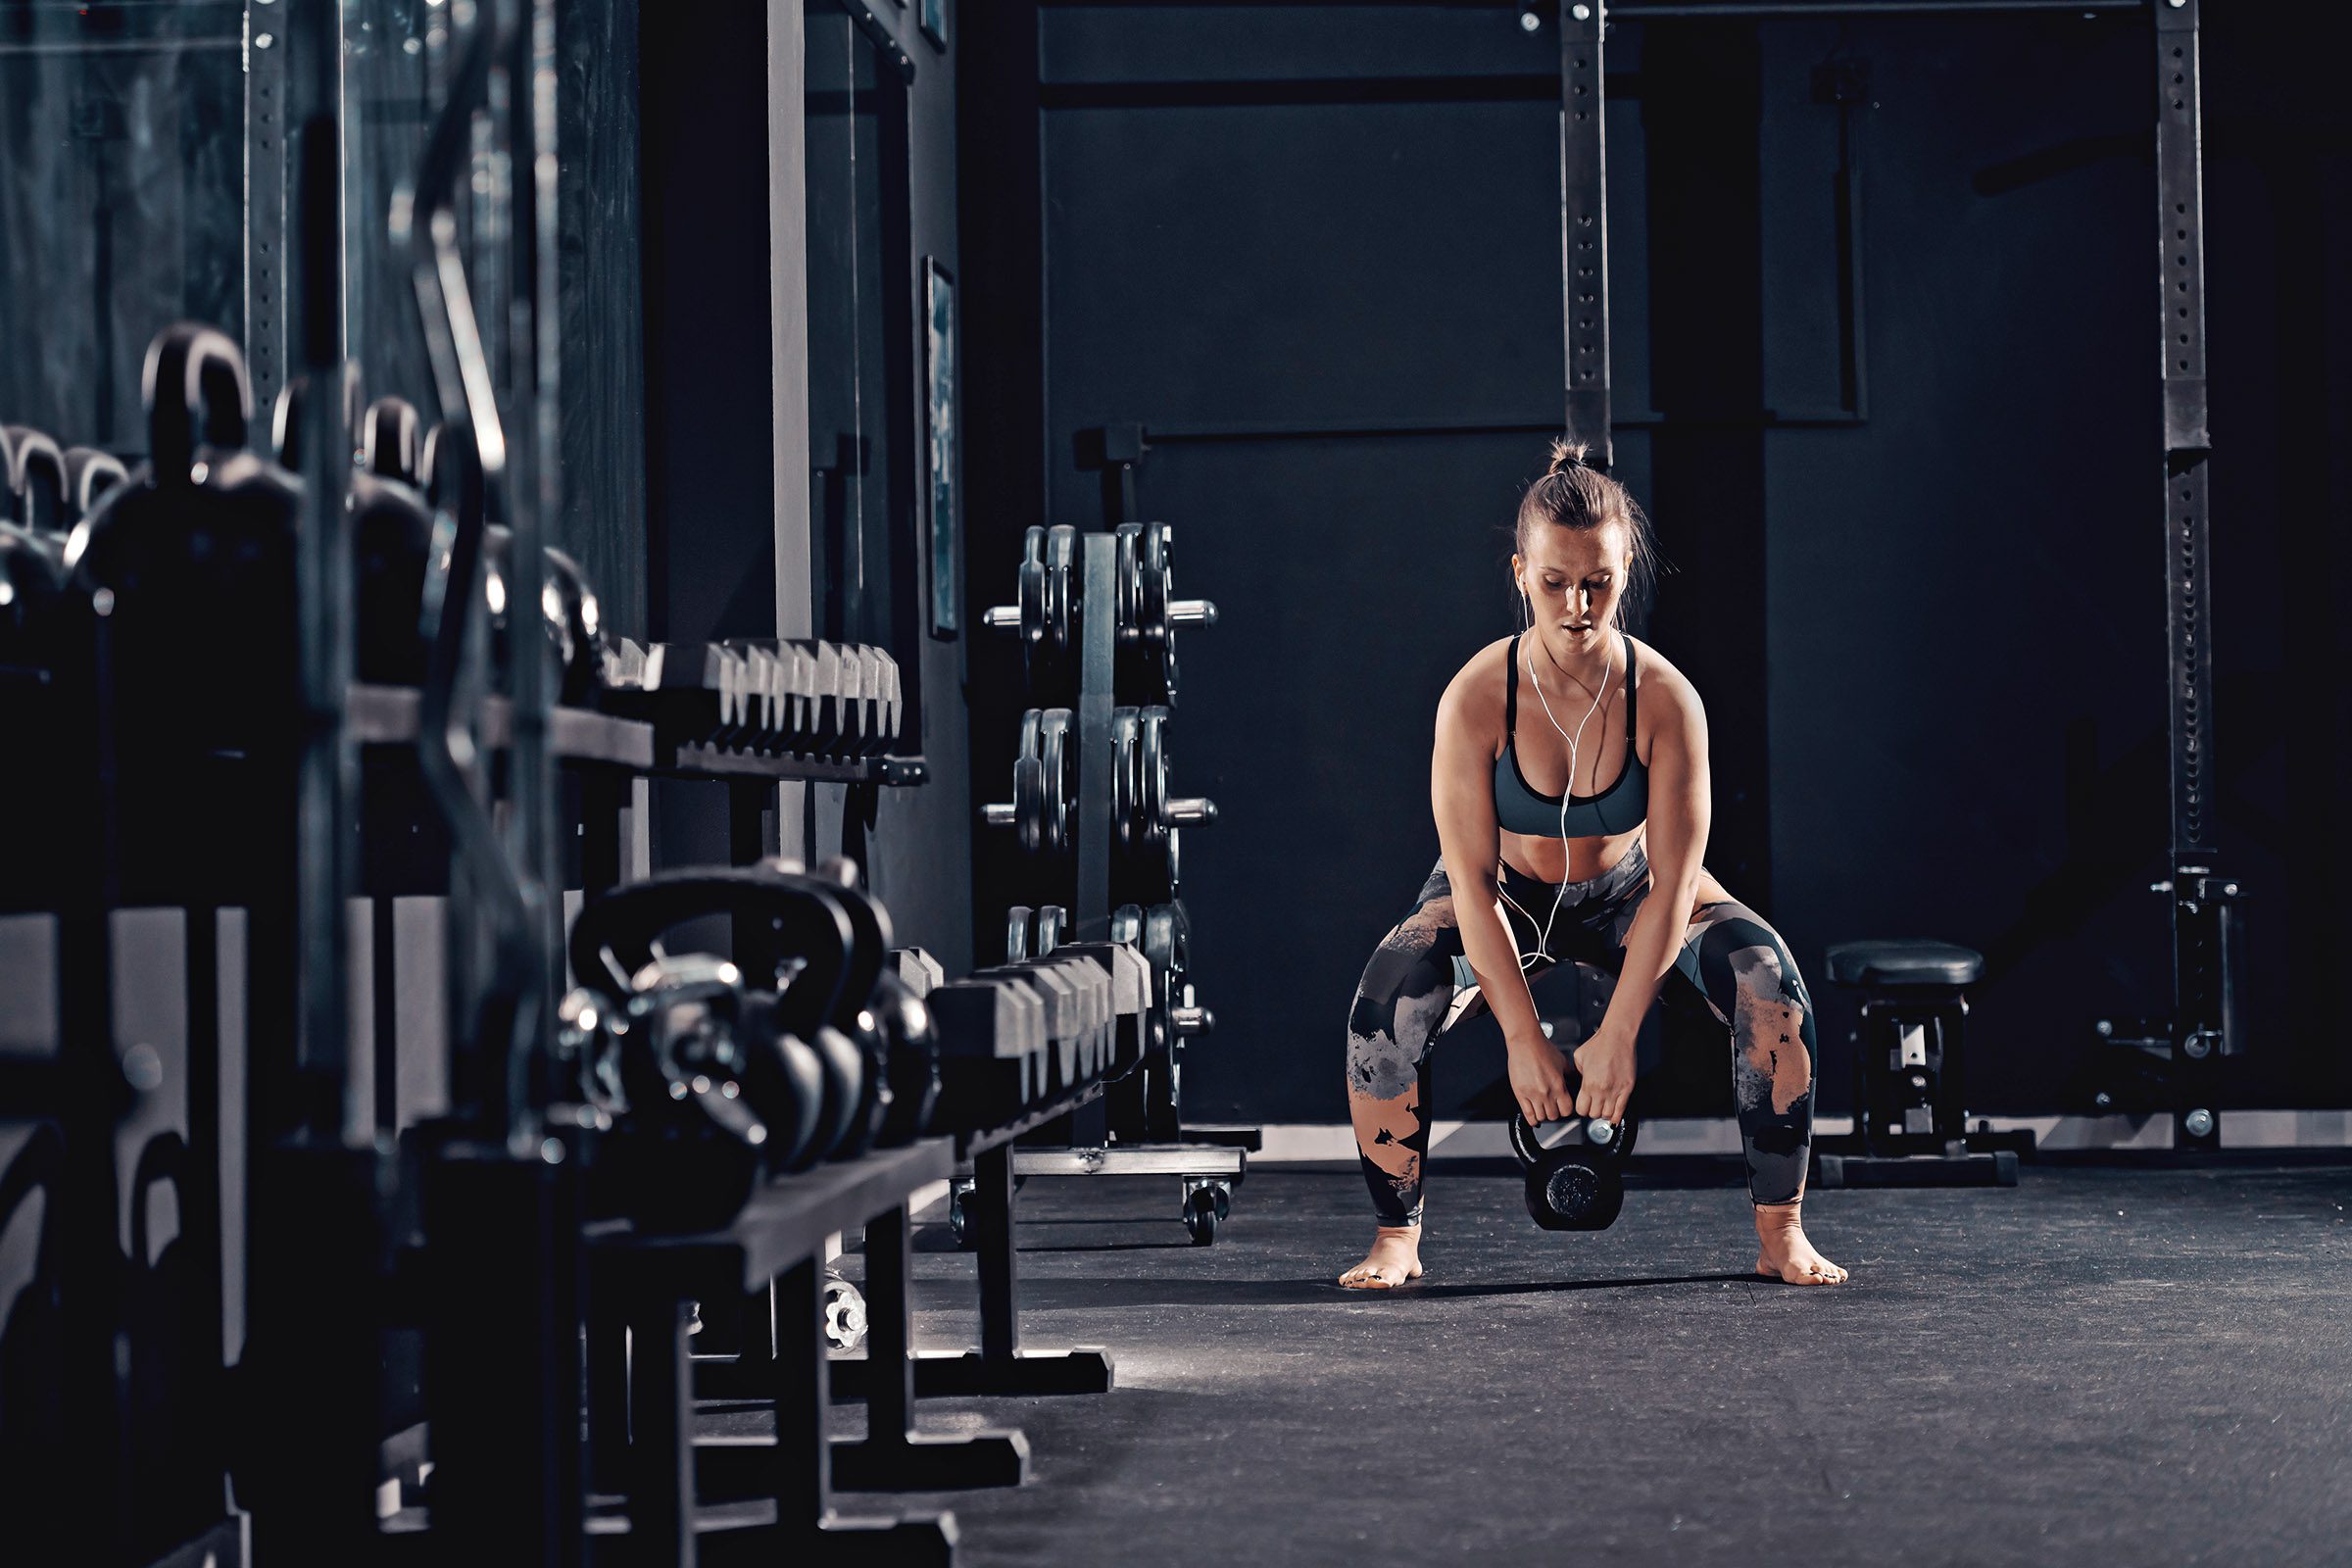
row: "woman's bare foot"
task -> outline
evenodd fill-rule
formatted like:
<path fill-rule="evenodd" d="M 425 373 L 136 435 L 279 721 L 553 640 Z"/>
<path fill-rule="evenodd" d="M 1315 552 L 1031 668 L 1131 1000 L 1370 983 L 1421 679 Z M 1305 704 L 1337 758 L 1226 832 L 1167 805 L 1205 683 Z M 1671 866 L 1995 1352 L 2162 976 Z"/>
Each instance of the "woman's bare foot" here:
<path fill-rule="evenodd" d="M 1363 1261 L 1340 1276 L 1339 1283 L 1346 1287 L 1360 1289 L 1390 1289 L 1421 1276 L 1423 1271 L 1418 1255 L 1419 1227 L 1382 1227 L 1376 1229 L 1376 1238 Z"/>
<path fill-rule="evenodd" d="M 1755 1219 L 1759 1242 L 1759 1253 L 1755 1266 L 1757 1273 L 1794 1285 L 1832 1285 L 1847 1280 L 1847 1271 L 1823 1257 L 1807 1240 L 1800 1223 L 1800 1202 L 1755 1206 Z"/>

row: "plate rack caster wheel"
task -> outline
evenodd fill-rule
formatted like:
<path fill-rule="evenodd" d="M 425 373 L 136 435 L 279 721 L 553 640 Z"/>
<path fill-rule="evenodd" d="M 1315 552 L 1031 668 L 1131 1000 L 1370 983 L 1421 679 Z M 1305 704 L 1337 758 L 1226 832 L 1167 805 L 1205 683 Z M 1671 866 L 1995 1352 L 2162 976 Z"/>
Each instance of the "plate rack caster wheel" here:
<path fill-rule="evenodd" d="M 1188 1188 L 1184 1203 L 1184 1222 L 1196 1246 L 1208 1246 L 1215 1242 L 1222 1223 L 1230 1214 L 1230 1190 L 1221 1182 Z"/>
<path fill-rule="evenodd" d="M 959 1179 L 952 1182 L 948 1222 L 959 1249 L 970 1251 L 978 1245 L 976 1222 L 970 1208 L 970 1200 L 976 1184 L 969 1180 Z"/>
<path fill-rule="evenodd" d="M 823 1335 L 829 1348 L 847 1351 L 856 1349 L 864 1343 L 867 1331 L 866 1302 L 859 1290 L 836 1271 L 828 1270 L 825 1275 L 823 1290 Z"/>

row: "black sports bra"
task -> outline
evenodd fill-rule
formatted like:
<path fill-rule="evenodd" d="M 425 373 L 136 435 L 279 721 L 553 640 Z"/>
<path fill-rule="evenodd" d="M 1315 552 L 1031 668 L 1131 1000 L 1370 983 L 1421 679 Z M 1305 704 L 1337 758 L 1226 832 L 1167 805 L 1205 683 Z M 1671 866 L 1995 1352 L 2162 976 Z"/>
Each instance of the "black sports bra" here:
<path fill-rule="evenodd" d="M 1494 766 L 1494 802 L 1499 827 L 1518 835 L 1547 838 L 1595 837 L 1627 833 L 1646 820 L 1646 772 L 1634 744 L 1638 693 L 1636 642 L 1627 635 L 1627 744 L 1625 763 L 1611 786 L 1590 797 L 1566 796 L 1563 823 L 1563 797 L 1535 792 L 1520 772 L 1515 754 L 1516 691 L 1520 636 L 1513 636 L 1506 662 L 1506 745 Z"/>

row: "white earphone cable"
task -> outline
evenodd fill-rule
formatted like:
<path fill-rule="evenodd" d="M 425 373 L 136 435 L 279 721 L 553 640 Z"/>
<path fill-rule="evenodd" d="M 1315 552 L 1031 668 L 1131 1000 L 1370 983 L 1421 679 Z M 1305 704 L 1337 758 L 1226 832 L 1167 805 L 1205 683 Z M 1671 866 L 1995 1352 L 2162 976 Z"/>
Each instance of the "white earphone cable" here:
<path fill-rule="evenodd" d="M 1570 745 L 1570 770 L 1562 793 L 1558 824 L 1563 845 L 1566 838 L 1565 819 L 1577 775 L 1582 732 L 1604 699 L 1608 688 L 1608 676 L 1606 672 L 1593 704 L 1580 724 L 1574 737 L 1568 734 L 1551 711 L 1532 663 L 1531 658 L 1526 662 L 1531 682 L 1536 685 L 1540 703 L 1554 728 Z M 1539 953 L 1547 953 L 1551 929 L 1564 900 L 1566 882 L 1563 874 L 1563 881 L 1556 886 L 1554 904 L 1546 917 L 1539 942 Z M 1532 960 L 1532 956 L 1522 955 L 1521 970 Z"/>
<path fill-rule="evenodd" d="M 1570 747 L 1570 770 L 1560 798 L 1559 834 L 1565 845 L 1565 818 L 1578 772 L 1579 753 L 1582 732 L 1606 698 L 1614 663 L 1605 672 L 1593 703 L 1572 736 L 1562 727 L 1550 709 L 1524 643 L 1525 634 L 1532 631 L 1532 603 L 1523 592 L 1527 624 L 1523 626 L 1521 649 L 1524 665 L 1547 719 Z M 1551 929 L 1564 900 L 1565 877 L 1557 886 L 1554 903 L 1544 923 L 1536 953 L 1518 954 L 1520 971 L 1547 953 Z M 1498 879 L 1497 890 L 1501 897 L 1534 925 L 1533 915 L 1501 890 Z M 1506 745 L 1515 744 L 1514 738 L 1506 735 Z"/>

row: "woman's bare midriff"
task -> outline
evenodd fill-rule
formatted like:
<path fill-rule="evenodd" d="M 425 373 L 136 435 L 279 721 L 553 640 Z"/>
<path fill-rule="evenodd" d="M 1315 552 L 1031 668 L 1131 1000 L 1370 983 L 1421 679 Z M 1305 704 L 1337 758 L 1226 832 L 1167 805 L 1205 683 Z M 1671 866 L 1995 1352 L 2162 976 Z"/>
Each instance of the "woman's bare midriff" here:
<path fill-rule="evenodd" d="M 1541 838 L 1500 831 L 1500 859 L 1519 873 L 1549 883 L 1593 881 L 1615 866 L 1642 836 L 1642 828 L 1626 834 L 1566 840 Z M 1702 867 L 1687 918 L 1695 918 L 1698 910 L 1708 905 L 1729 902 L 1730 896 L 1710 872 Z"/>
<path fill-rule="evenodd" d="M 1642 837 L 1642 828 L 1623 834 L 1564 840 L 1516 834 L 1504 829 L 1499 832 L 1501 859 L 1523 875 L 1547 883 L 1582 882 L 1596 879 L 1618 864 Z"/>

